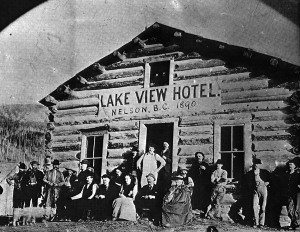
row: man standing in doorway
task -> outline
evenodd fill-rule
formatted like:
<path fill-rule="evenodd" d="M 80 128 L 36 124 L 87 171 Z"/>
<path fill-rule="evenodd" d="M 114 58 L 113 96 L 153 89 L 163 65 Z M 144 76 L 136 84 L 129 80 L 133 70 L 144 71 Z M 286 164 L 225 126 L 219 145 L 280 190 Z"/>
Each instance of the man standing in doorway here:
<path fill-rule="evenodd" d="M 137 164 L 137 168 L 142 171 L 141 182 L 141 187 L 142 187 L 147 184 L 147 180 L 146 176 L 150 173 L 152 173 L 155 177 L 156 180 L 158 175 L 158 174 L 161 169 L 166 165 L 166 161 L 159 155 L 154 152 L 155 150 L 154 146 L 153 145 L 149 145 L 148 152 L 144 154 L 138 159 Z M 159 162 L 160 163 L 159 168 L 157 162 Z"/>
<path fill-rule="evenodd" d="M 171 183 L 172 165 L 172 161 L 171 152 L 169 148 L 169 144 L 167 142 L 163 142 L 163 149 L 160 154 L 163 159 L 165 160 L 166 164 L 162 170 L 158 178 L 158 183 L 160 184 L 160 188 L 163 192 L 164 194 L 169 190 Z"/>

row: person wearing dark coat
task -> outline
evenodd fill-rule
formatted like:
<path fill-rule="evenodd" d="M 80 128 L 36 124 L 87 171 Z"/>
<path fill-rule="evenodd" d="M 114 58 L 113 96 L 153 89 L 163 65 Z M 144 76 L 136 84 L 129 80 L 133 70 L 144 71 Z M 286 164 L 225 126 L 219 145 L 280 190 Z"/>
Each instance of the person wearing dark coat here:
<path fill-rule="evenodd" d="M 26 169 L 26 165 L 25 164 L 20 162 L 20 164 L 18 166 L 19 172 L 15 173 L 13 176 L 10 176 L 6 179 L 8 184 L 14 186 L 13 195 L 13 226 L 17 226 L 18 223 L 19 225 L 20 213 L 21 210 L 24 206 L 25 201 L 24 192 L 25 188 L 23 180 L 25 173 Z"/>
<path fill-rule="evenodd" d="M 34 210 L 38 205 L 38 198 L 41 196 L 42 188 L 44 181 L 43 182 L 44 175 L 42 171 L 38 170 L 38 165 L 40 164 L 36 161 L 33 161 L 29 164 L 31 164 L 31 168 L 27 170 L 22 181 L 24 182 L 25 190 L 24 192 L 26 196 L 24 213 L 27 217 L 27 222 L 26 220 L 25 222 L 26 218 L 25 216 L 24 219 L 23 224 L 29 224 L 31 223 L 35 224 L 35 216 L 34 216 L 36 211 Z M 30 203 L 32 203 L 32 208 L 30 207 Z M 33 220 L 31 222 L 31 220 L 32 215 L 33 216 Z"/>
<path fill-rule="evenodd" d="M 296 229 L 300 224 L 300 175 L 298 171 L 297 173 L 295 161 L 294 160 L 290 160 L 287 164 L 288 165 L 288 169 L 284 175 L 282 177 L 282 189 L 281 198 L 282 206 L 287 206 L 288 216 L 291 220 L 291 227 L 292 229 Z"/>
<path fill-rule="evenodd" d="M 105 173 L 102 177 L 103 183 L 99 187 L 96 193 L 95 197 L 96 201 L 95 214 L 95 219 L 105 221 L 109 220 L 112 216 L 113 209 L 112 205 L 114 200 L 119 197 L 120 187 L 109 180 L 112 178 L 106 174 Z"/>
<path fill-rule="evenodd" d="M 270 182 L 271 178 L 269 171 L 262 169 L 259 167 L 262 163 L 263 162 L 259 159 L 255 158 L 253 161 L 252 169 L 246 173 L 246 177 L 248 185 L 249 185 L 249 189 L 252 195 L 252 202 L 254 217 L 255 222 L 254 223 L 254 227 L 263 227 L 265 223 L 265 214 L 267 202 L 268 192 L 268 188 L 267 188 Z"/>
<path fill-rule="evenodd" d="M 159 195 L 159 190 L 157 186 L 156 184 L 155 186 L 155 176 L 151 173 L 150 173 L 145 177 L 147 178 L 147 182 L 148 184 L 142 187 L 143 188 L 138 191 L 135 201 L 135 203 L 138 215 L 143 215 L 143 210 L 149 210 L 149 213 L 148 218 L 151 220 L 158 220 L 160 196 Z"/>
<path fill-rule="evenodd" d="M 71 196 L 71 200 L 76 200 L 77 202 L 75 203 L 76 207 L 75 206 L 76 215 L 74 215 L 72 219 L 76 221 L 78 220 L 82 220 L 87 221 L 91 220 L 92 213 L 93 207 L 95 204 L 95 197 L 94 199 L 97 189 L 97 184 L 95 184 L 93 180 L 94 176 L 92 172 L 87 172 L 86 183 L 83 187 L 80 193 L 72 197 Z"/>
<path fill-rule="evenodd" d="M 79 193 L 82 189 L 82 188 L 86 183 L 86 179 L 88 174 L 90 174 L 90 171 L 87 169 L 88 165 L 88 160 L 85 159 L 81 161 L 80 166 L 80 172 L 78 174 L 76 182 L 75 181 L 74 186 L 76 193 Z"/>
<path fill-rule="evenodd" d="M 188 176 L 191 177 L 194 183 L 193 193 L 192 198 L 192 204 L 193 210 L 197 211 L 200 215 L 201 210 L 203 212 L 201 213 L 207 212 L 207 208 L 209 204 L 210 200 L 210 187 L 211 173 L 209 165 L 204 161 L 205 157 L 205 155 L 201 152 L 196 152 L 194 161 L 188 173 Z"/>
<path fill-rule="evenodd" d="M 169 144 L 167 142 L 163 142 L 163 149 L 160 153 L 160 156 L 164 159 L 166 163 L 164 167 L 162 169 L 158 176 L 157 184 L 161 190 L 164 195 L 168 190 L 169 189 L 171 184 L 172 166 L 172 156 L 171 152 L 169 148 Z"/>

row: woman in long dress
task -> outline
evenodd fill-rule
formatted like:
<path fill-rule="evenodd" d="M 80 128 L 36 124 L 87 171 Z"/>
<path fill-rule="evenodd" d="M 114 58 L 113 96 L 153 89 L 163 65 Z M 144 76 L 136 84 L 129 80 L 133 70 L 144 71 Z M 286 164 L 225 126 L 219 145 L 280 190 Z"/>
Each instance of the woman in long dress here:
<path fill-rule="evenodd" d="M 182 176 L 179 175 L 175 177 L 174 176 L 173 181 L 175 181 L 174 185 L 169 189 L 168 193 L 164 196 L 162 210 L 162 225 L 165 227 L 171 227 L 183 225 L 188 223 L 192 221 L 193 216 L 192 212 L 191 197 L 191 190 L 185 184 Z"/>
<path fill-rule="evenodd" d="M 113 220 L 119 219 L 131 221 L 136 221 L 136 209 L 134 204 L 134 200 L 137 193 L 137 186 L 130 174 L 126 174 L 124 178 L 125 178 L 125 182 L 121 187 L 119 198 L 115 199 L 113 203 Z"/>

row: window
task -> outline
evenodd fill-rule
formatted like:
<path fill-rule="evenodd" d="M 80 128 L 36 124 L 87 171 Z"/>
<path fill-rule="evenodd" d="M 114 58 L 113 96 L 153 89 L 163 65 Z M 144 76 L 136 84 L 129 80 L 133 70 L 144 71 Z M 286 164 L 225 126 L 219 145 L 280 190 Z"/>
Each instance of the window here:
<path fill-rule="evenodd" d="M 244 127 L 242 126 L 222 126 L 221 129 L 221 147 L 220 149 L 221 159 L 224 163 L 224 167 L 223 167 L 228 173 L 228 177 L 233 178 L 239 179 L 242 175 L 244 172 L 244 159 L 245 155 L 244 146 Z"/>
<path fill-rule="evenodd" d="M 89 162 L 90 163 L 88 164 L 93 166 L 96 173 L 100 176 L 101 176 L 102 163 L 103 145 L 103 136 L 88 136 L 87 139 L 87 146 L 86 155 L 85 160 L 86 158 Z"/>
<path fill-rule="evenodd" d="M 162 86 L 169 85 L 170 64 L 170 61 L 162 61 L 160 62 L 156 62 L 150 63 L 150 87 L 158 86 Z"/>

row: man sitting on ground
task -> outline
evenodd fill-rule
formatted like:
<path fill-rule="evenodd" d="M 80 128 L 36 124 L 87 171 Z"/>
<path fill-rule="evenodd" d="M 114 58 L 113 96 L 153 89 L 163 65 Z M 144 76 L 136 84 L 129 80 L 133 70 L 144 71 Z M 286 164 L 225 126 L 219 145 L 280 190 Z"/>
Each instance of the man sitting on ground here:
<path fill-rule="evenodd" d="M 119 196 L 120 188 L 120 187 L 112 182 L 111 182 L 110 178 L 111 177 L 106 174 L 105 173 L 102 177 L 103 183 L 99 187 L 95 195 L 96 201 L 95 219 L 98 220 L 106 221 L 112 217 L 113 207 L 112 209 L 112 204 L 115 199 Z"/>
<path fill-rule="evenodd" d="M 148 209 L 149 213 L 148 216 L 150 220 L 157 220 L 158 212 L 158 205 L 159 201 L 158 190 L 157 186 L 155 184 L 155 176 L 151 173 L 150 173 L 146 176 L 147 180 L 147 185 L 144 186 L 138 193 L 136 197 L 135 203 L 138 215 L 143 215 L 144 211 Z"/>

